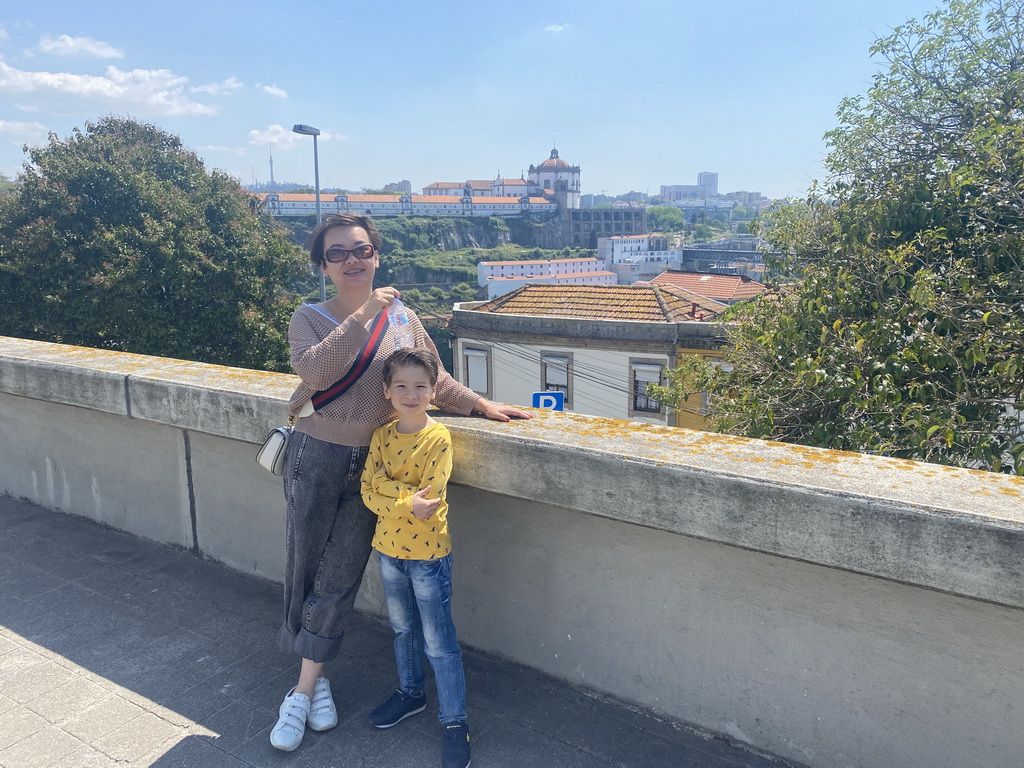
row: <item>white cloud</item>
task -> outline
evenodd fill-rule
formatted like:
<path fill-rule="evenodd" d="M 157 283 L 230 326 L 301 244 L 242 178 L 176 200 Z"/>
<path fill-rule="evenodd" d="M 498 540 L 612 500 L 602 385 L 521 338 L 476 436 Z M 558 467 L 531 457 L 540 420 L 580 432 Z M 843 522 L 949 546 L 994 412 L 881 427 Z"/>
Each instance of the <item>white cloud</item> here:
<path fill-rule="evenodd" d="M 255 87 L 271 95 L 281 98 L 288 98 L 288 94 L 285 90 L 280 88 L 275 85 L 264 85 L 258 82 Z"/>
<path fill-rule="evenodd" d="M 217 95 L 228 94 L 243 87 L 244 83 L 232 76 L 219 83 L 215 83 L 199 86 L 192 87 L 188 90 L 193 93 L 206 93 L 212 95 Z"/>
<path fill-rule="evenodd" d="M 15 103 L 15 107 L 19 110 L 24 112 L 35 113 L 40 111 L 39 107 L 35 105 L 27 104 Z"/>
<path fill-rule="evenodd" d="M 550 32 L 560 32 L 565 30 L 570 26 L 567 24 L 552 24 L 545 27 L 543 31 Z"/>
<path fill-rule="evenodd" d="M 0 43 L 9 39 L 9 33 L 0 25 Z"/>
<path fill-rule="evenodd" d="M 168 70 L 121 70 L 114 66 L 107 66 L 106 76 L 83 75 L 68 73 L 32 72 L 17 69 L 0 60 L 0 93 L 15 94 L 33 94 L 38 102 L 45 101 L 44 108 L 58 108 L 51 101 L 56 97 L 59 108 L 67 109 L 66 98 L 72 96 L 88 103 L 83 106 L 93 112 L 107 108 L 132 109 L 159 116 L 178 115 L 215 115 L 218 109 L 189 99 L 184 93 L 187 79 Z"/>
<path fill-rule="evenodd" d="M 14 144 L 19 146 L 23 144 L 38 144 L 44 142 L 48 136 L 48 132 L 45 126 L 37 122 L 21 122 L 0 120 L 0 136 Z"/>
<path fill-rule="evenodd" d="M 282 149 L 290 149 L 308 145 L 310 137 L 292 132 L 289 128 L 276 124 L 268 125 L 267 130 L 260 130 L 256 129 L 249 132 L 249 145 L 264 145 L 269 144 Z M 348 137 L 335 132 L 322 131 L 317 141 L 334 140 L 347 140 Z"/>
<path fill-rule="evenodd" d="M 45 34 L 40 40 L 39 49 L 44 52 L 62 56 L 90 56 L 98 58 L 124 58 L 124 52 L 105 42 L 86 37 L 72 37 L 68 35 L 61 35 L 55 38 Z"/>

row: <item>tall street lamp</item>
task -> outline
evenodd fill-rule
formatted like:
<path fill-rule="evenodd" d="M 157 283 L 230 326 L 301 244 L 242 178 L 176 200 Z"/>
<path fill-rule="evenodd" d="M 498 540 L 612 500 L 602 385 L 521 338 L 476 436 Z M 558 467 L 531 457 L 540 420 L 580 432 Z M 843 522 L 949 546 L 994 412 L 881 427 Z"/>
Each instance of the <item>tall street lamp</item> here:
<path fill-rule="evenodd" d="M 314 162 L 315 184 L 315 198 L 317 225 L 321 225 L 321 206 L 318 161 L 317 137 L 321 134 L 320 130 L 309 125 L 301 124 L 295 124 L 292 129 L 293 132 L 303 135 L 313 136 Z M 320 294 L 321 302 L 326 301 L 326 279 L 322 269 L 320 272 Z"/>

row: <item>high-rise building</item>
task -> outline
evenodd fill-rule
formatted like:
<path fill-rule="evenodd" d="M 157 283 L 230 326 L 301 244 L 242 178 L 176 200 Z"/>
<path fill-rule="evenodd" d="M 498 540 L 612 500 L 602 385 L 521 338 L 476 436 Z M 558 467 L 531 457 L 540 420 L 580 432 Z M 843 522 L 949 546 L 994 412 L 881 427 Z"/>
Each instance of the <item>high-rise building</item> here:
<path fill-rule="evenodd" d="M 705 192 L 706 196 L 713 196 L 718 194 L 718 173 L 714 172 L 705 171 L 698 174 L 697 185 Z"/>

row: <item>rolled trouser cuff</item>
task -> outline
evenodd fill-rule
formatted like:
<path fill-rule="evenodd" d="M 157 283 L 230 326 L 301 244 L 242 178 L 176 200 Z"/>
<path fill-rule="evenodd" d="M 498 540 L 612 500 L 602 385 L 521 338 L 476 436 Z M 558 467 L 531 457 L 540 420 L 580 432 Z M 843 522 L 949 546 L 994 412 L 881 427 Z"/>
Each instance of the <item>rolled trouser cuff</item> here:
<path fill-rule="evenodd" d="M 277 646 L 286 653 L 295 653 L 301 657 L 319 663 L 331 661 L 338 655 L 343 636 L 332 638 L 326 638 L 315 635 L 304 628 L 300 629 L 299 634 L 293 634 L 284 623 L 277 634 Z"/>

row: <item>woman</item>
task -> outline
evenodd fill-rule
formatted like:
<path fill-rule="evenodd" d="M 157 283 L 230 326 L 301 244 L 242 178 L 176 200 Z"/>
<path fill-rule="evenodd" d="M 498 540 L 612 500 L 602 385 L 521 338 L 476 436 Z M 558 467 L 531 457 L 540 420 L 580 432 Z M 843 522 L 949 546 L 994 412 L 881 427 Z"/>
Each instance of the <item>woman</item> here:
<path fill-rule="evenodd" d="M 376 519 L 361 500 L 360 479 L 372 432 L 393 417 L 392 405 L 384 398 L 382 367 L 395 348 L 390 327 L 379 339 L 374 322 L 400 295 L 394 287 L 372 288 L 382 240 L 369 217 L 360 215 L 332 216 L 314 232 L 310 259 L 336 287 L 336 296 L 318 305 L 301 305 L 292 316 L 289 332 L 292 366 L 303 380 L 289 402 L 289 415 L 299 417 L 289 444 L 284 479 L 287 508 L 286 527 L 285 620 L 277 636 L 280 649 L 301 656 L 299 680 L 281 704 L 279 721 L 269 736 L 273 746 L 289 752 L 299 746 L 306 726 L 319 731 L 335 727 L 338 719 L 328 680 L 322 675 L 323 665 L 336 656 L 366 566 Z M 489 402 L 442 372 L 433 403 L 444 410 L 465 415 L 474 412 L 499 421 L 531 416 L 518 408 Z M 317 395 L 317 411 L 308 416 L 310 398 L 326 389 L 335 392 L 340 379 L 350 380 L 361 363 L 368 366 L 347 390 L 329 403 Z M 410 321 L 417 345 L 435 348 L 414 315 Z"/>

